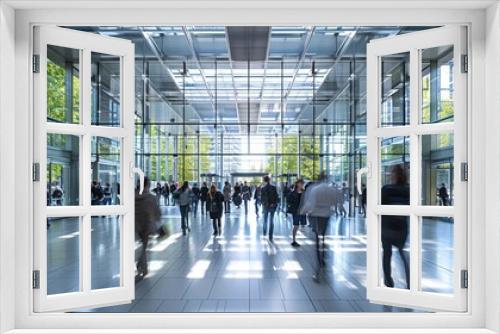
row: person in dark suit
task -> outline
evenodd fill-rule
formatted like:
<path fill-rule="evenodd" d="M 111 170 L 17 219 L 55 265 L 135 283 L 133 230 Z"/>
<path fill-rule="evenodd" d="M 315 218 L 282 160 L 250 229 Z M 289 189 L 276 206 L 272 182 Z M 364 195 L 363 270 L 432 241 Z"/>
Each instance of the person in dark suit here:
<path fill-rule="evenodd" d="M 201 209 L 201 214 L 206 214 L 207 212 L 207 199 L 209 190 L 206 182 L 203 182 L 203 183 L 200 189 L 200 193 Z"/>
<path fill-rule="evenodd" d="M 383 215 L 381 221 L 382 225 L 381 234 L 383 253 L 383 263 L 384 283 L 387 287 L 394 288 L 394 282 L 391 273 L 392 246 L 396 247 L 403 263 L 406 277 L 407 288 L 410 289 L 409 265 L 404 249 L 407 240 L 408 232 L 408 216 L 397 216 Z M 391 178 L 390 183 L 382 187 L 381 196 L 381 205 L 410 205 L 410 191 L 407 179 L 406 171 L 403 165 L 399 164 L 393 166 L 391 170 Z"/>
<path fill-rule="evenodd" d="M 161 215 L 160 208 L 155 195 L 151 194 L 150 189 L 150 179 L 146 176 L 144 179 L 144 188 L 142 193 L 139 193 L 139 187 L 136 188 L 135 199 L 135 230 L 142 244 L 142 249 L 137 264 L 137 270 L 136 281 L 142 280 L 148 273 L 147 246 L 148 248 L 149 237 L 154 234 L 158 233 L 160 237 L 165 237 L 165 231 L 161 228 L 157 227 Z"/>
<path fill-rule="evenodd" d="M 279 196 L 276 188 L 273 184 L 272 186 L 270 177 L 266 175 L 263 178 L 263 182 L 264 184 L 261 189 L 261 199 L 263 210 L 263 235 L 266 236 L 267 232 L 268 224 L 269 226 L 269 233 L 268 240 L 273 243 L 274 221 L 274 217 L 279 201 Z"/>
<path fill-rule="evenodd" d="M 220 191 L 218 191 L 215 185 L 212 185 L 208 194 L 207 199 L 207 205 L 210 216 L 212 220 L 213 226 L 213 236 L 220 236 L 222 231 L 221 228 L 221 219 L 223 210 L 224 196 Z"/>
<path fill-rule="evenodd" d="M 449 196 L 448 191 L 444 183 L 442 183 L 441 186 L 438 191 L 439 197 L 443 206 L 448 206 L 449 204 Z"/>

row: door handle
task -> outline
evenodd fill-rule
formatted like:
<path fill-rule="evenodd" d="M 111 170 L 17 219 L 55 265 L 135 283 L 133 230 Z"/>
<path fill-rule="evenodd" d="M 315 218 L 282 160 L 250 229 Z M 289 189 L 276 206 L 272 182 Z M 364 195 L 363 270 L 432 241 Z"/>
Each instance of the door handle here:
<path fill-rule="evenodd" d="M 368 174 L 369 169 L 367 168 L 369 167 L 364 167 L 360 169 L 359 169 L 357 173 L 357 188 L 358 194 L 362 195 L 362 178 L 361 178 L 363 174 Z"/>
<path fill-rule="evenodd" d="M 130 172 L 131 170 L 131 178 L 134 178 L 135 174 L 138 174 L 139 176 L 139 194 L 142 194 L 144 189 L 144 181 L 145 175 L 143 171 L 138 167 L 134 167 L 133 163 L 131 163 Z"/>

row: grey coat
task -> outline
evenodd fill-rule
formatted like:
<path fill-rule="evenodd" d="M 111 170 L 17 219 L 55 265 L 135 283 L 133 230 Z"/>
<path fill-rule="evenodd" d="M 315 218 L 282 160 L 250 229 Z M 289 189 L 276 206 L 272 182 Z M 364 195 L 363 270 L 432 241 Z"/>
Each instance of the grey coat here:
<path fill-rule="evenodd" d="M 136 192 L 135 199 L 135 228 L 137 233 L 142 237 L 140 238 L 147 237 L 152 234 L 156 233 L 157 227 L 157 223 L 159 222 L 161 214 L 159 206 L 156 197 L 147 191 L 145 190 L 142 195 Z"/>
<path fill-rule="evenodd" d="M 223 187 L 223 191 L 224 201 L 230 201 L 231 199 L 231 187 L 230 185 L 226 185 Z"/>
<path fill-rule="evenodd" d="M 335 205 L 336 199 L 336 193 L 334 188 L 325 182 L 321 182 L 313 185 L 307 189 L 303 197 L 302 205 L 300 211 L 301 214 L 308 214 L 314 217 L 322 217 L 326 218 L 330 217 L 331 213 L 331 208 Z"/>

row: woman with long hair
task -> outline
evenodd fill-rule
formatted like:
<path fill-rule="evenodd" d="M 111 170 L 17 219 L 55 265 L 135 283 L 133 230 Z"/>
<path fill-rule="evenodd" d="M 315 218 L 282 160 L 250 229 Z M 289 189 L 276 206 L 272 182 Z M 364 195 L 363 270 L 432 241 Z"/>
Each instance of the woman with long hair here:
<path fill-rule="evenodd" d="M 213 225 L 213 236 L 220 236 L 222 231 L 221 228 L 221 220 L 223 209 L 224 196 L 221 192 L 217 190 L 216 186 L 213 184 L 210 189 L 207 200 L 207 205 Z"/>
<path fill-rule="evenodd" d="M 296 237 L 299 226 L 306 226 L 306 216 L 300 214 L 300 207 L 302 195 L 304 191 L 304 182 L 302 179 L 298 179 L 295 183 L 293 191 L 288 194 L 287 203 L 287 213 L 292 214 L 293 220 L 292 241 L 291 245 L 294 247 L 298 247 L 301 245 L 296 242 Z"/>
<path fill-rule="evenodd" d="M 176 191 L 176 196 L 180 208 L 181 218 L 181 226 L 183 235 L 186 235 L 186 230 L 191 231 L 189 224 L 188 215 L 190 208 L 192 194 L 191 190 L 187 181 L 184 181 L 183 185 Z"/>

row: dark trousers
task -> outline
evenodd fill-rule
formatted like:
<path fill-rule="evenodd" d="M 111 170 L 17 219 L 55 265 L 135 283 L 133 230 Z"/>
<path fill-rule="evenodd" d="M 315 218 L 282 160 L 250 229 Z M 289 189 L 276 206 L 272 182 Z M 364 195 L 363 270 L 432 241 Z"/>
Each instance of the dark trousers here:
<path fill-rule="evenodd" d="M 383 262 L 384 282 L 387 287 L 394 287 L 394 282 L 392 276 L 391 270 L 392 248 L 393 244 L 390 240 L 386 240 L 382 239 L 383 255 Z M 410 289 L 410 276 L 409 269 L 408 260 L 404 251 L 403 248 L 398 247 L 398 252 L 400 256 L 404 266 L 406 282 L 407 284 L 407 288 Z"/>
<path fill-rule="evenodd" d="M 337 208 L 340 215 L 345 216 L 347 215 L 347 213 L 344 207 L 344 203 L 342 202 L 338 202 L 336 206 L 336 215 L 337 213 Z"/>
<path fill-rule="evenodd" d="M 221 232 L 221 218 L 214 218 L 216 219 L 212 219 L 213 229 L 214 230 L 214 234 L 220 234 Z"/>
<path fill-rule="evenodd" d="M 311 217 L 310 215 L 309 219 L 313 227 L 315 233 L 316 245 L 316 252 L 318 264 L 318 269 L 325 267 L 325 235 L 329 220 L 329 217 Z"/>
<path fill-rule="evenodd" d="M 248 201 L 246 198 L 244 201 L 245 214 L 249 213 L 248 212 Z"/>
<path fill-rule="evenodd" d="M 141 274 L 145 276 L 148 272 L 147 251 L 148 244 L 149 240 L 149 236 L 147 235 L 139 235 L 142 245 L 141 253 L 138 260 L 137 265 L 137 272 L 139 275 Z"/>
<path fill-rule="evenodd" d="M 273 239 L 274 225 L 274 217 L 276 209 L 275 207 L 264 207 L 263 210 L 263 234 L 265 235 L 267 234 L 268 224 L 268 217 L 269 219 L 269 239 L 271 240 Z"/>
<path fill-rule="evenodd" d="M 224 204 L 224 209 L 226 213 L 229 213 L 230 211 L 230 201 L 228 200 L 226 201 L 225 199 Z"/>
<path fill-rule="evenodd" d="M 255 211 L 258 216 L 259 211 L 260 201 L 259 199 L 255 199 Z"/>
<path fill-rule="evenodd" d="M 188 220 L 189 205 L 183 205 L 185 206 L 180 206 L 181 220 L 181 227 L 183 231 L 184 233 L 186 229 L 189 229 L 189 218 Z"/>
<path fill-rule="evenodd" d="M 196 199 L 192 201 L 193 212 L 194 216 L 196 216 L 198 207 L 198 203 L 199 203 L 198 199 Z"/>

